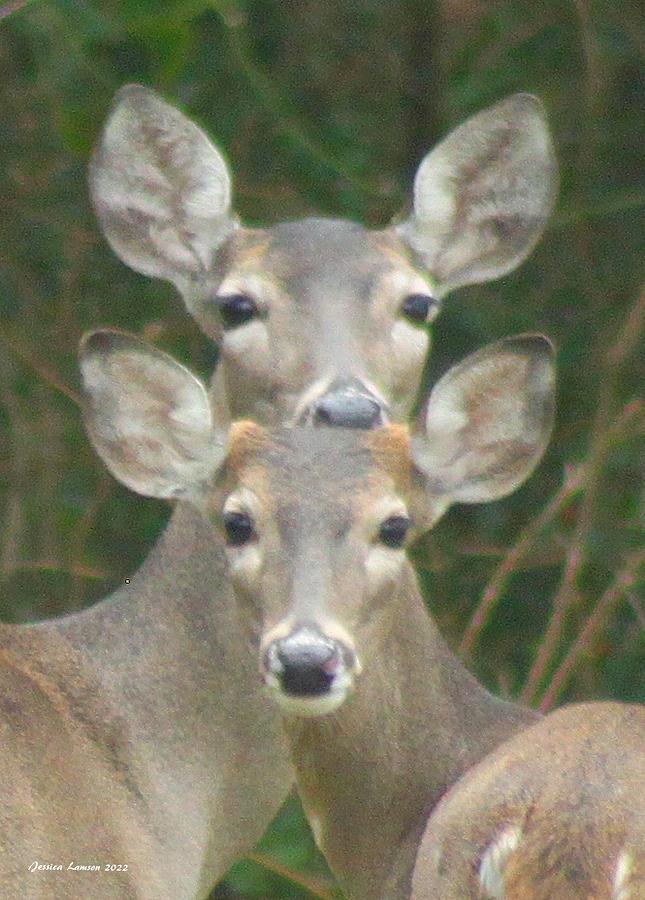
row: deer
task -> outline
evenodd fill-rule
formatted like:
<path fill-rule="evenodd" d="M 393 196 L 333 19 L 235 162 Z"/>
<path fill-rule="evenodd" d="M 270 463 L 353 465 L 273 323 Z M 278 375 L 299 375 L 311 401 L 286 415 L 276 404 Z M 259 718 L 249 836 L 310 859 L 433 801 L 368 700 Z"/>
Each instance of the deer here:
<path fill-rule="evenodd" d="M 215 417 L 251 416 L 262 422 L 373 427 L 406 414 L 413 403 L 430 340 L 427 328 L 448 288 L 500 276 L 520 264 L 540 236 L 554 201 L 557 177 L 553 148 L 541 103 L 527 94 L 509 98 L 458 129 L 423 162 L 416 177 L 413 215 L 398 226 L 374 234 L 351 223 L 311 219 L 260 230 L 242 229 L 230 207 L 230 178 L 223 158 L 199 128 L 148 89 L 134 85 L 120 91 L 90 166 L 91 193 L 106 237 L 124 261 L 139 271 L 174 282 L 203 328 L 222 348 L 211 394 Z M 205 556 L 203 524 L 190 504 L 178 502 L 166 532 L 139 572 L 95 609 L 50 623 L 0 627 L 3 691 L 2 731 L 16 758 L 40 759 L 42 779 L 18 767 L 11 772 L 14 786 L 0 815 L 5 847 L 0 872 L 7 893 L 75 897 L 80 887 L 94 896 L 201 897 L 239 855 L 256 843 L 293 783 L 274 711 L 257 692 L 246 622 L 237 620 L 225 567 L 216 552 Z M 130 862 L 115 863 L 100 884 L 80 867 L 60 875 L 39 860 L 77 855 L 106 860 L 121 850 Z M 177 734 L 196 736 L 195 756 L 177 763 Z M 177 684 L 154 689 L 165 666 L 176 675 Z M 246 771 L 246 791 L 240 792 L 239 771 Z M 54 819 L 67 825 L 54 833 L 49 826 Z M 164 740 L 161 722 L 173 723 Z M 222 635 L 237 635 L 222 649 Z M 30 830 L 29 850 L 21 837 Z"/>
<path fill-rule="evenodd" d="M 411 540 L 432 527 L 453 503 L 480 503 L 502 498 L 518 487 L 536 466 L 548 441 L 554 410 L 553 348 L 545 337 L 532 334 L 503 339 L 480 350 L 449 370 L 432 389 L 417 428 L 391 423 L 372 430 L 263 426 L 248 420 L 225 427 L 204 416 L 208 389 L 169 357 L 131 336 L 102 330 L 86 338 L 81 354 L 89 434 L 96 450 L 116 478 L 143 495 L 184 497 L 203 519 L 215 553 L 223 542 L 236 601 L 256 637 L 256 667 L 281 714 L 300 797 L 317 841 L 349 900 L 500 897 L 631 898 L 642 896 L 645 826 L 642 779 L 645 756 L 645 710 L 636 705 L 599 702 L 569 706 L 546 717 L 491 695 L 446 646 L 426 608 L 405 551 Z M 185 431 L 202 422 L 199 440 Z M 124 392 L 135 402 L 120 403 Z"/>
<path fill-rule="evenodd" d="M 198 125 L 147 87 L 128 84 L 118 92 L 90 163 L 90 192 L 99 222 L 109 245 L 126 265 L 143 274 L 172 282 L 206 336 L 217 345 L 220 356 L 211 392 L 221 421 L 248 417 L 264 424 L 305 423 L 368 428 L 405 418 L 431 343 L 427 325 L 436 318 L 446 293 L 460 287 L 501 277 L 516 268 L 529 254 L 545 227 L 557 194 L 557 163 L 543 105 L 537 97 L 519 92 L 480 112 L 451 132 L 421 162 L 415 175 L 411 214 L 383 229 L 371 230 L 346 220 L 311 217 L 260 228 L 243 227 L 231 206 L 232 180 L 222 154 Z"/>

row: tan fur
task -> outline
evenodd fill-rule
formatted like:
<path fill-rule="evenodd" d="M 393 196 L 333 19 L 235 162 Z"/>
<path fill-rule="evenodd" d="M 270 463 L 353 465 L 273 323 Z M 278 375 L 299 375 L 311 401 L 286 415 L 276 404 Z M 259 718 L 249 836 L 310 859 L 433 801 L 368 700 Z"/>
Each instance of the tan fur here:
<path fill-rule="evenodd" d="M 238 270 L 247 270 L 262 271 L 265 257 L 270 244 L 270 233 L 261 229 L 253 229 L 242 227 L 235 232 L 227 249 L 232 266 Z"/>
<path fill-rule="evenodd" d="M 500 833 L 517 826 L 522 837 L 505 859 L 501 876 L 504 900 L 615 900 L 615 876 L 621 856 L 628 853 L 631 865 L 625 874 L 624 896 L 638 900 L 645 898 L 645 805 L 642 798 L 645 781 L 645 708 L 604 702 L 562 708 L 505 744 L 475 767 L 449 792 L 434 813 L 419 849 L 412 894 L 415 900 L 429 900 L 438 896 L 450 900 L 477 897 L 482 860 Z M 482 897 L 498 896 L 482 892 Z"/>
<path fill-rule="evenodd" d="M 405 493 L 409 493 L 412 474 L 410 446 L 410 433 L 408 427 L 404 425 L 394 424 L 371 433 L 368 438 L 368 442 L 377 470 L 387 473 L 397 487 Z"/>
<path fill-rule="evenodd" d="M 258 454 L 261 449 L 267 445 L 269 439 L 266 429 L 249 420 L 234 422 L 229 430 L 227 453 L 227 466 L 230 471 L 238 475 L 248 460 L 250 456 Z"/>
<path fill-rule="evenodd" d="M 0 647 L 0 665 L 13 670 L 23 676 L 33 685 L 33 689 L 41 692 L 50 704 L 65 727 L 70 728 L 74 720 L 71 707 L 64 694 L 60 691 L 55 682 L 29 664 L 28 659 L 23 659 L 10 649 Z"/>
<path fill-rule="evenodd" d="M 148 812 L 127 766 L 117 705 L 99 691 L 92 674 L 64 640 L 41 641 L 37 633 L 20 635 L 16 641 L 12 627 L 0 627 L 0 705 L 3 754 L 3 802 L 0 806 L 0 831 L 3 845 L 0 860 L 3 895 L 73 900 L 81 894 L 108 900 L 130 896 L 171 899 L 155 857 L 155 841 L 148 829 Z M 106 874 L 102 867 L 119 859 L 132 862 L 126 869 Z M 63 872 L 28 871 L 33 864 L 62 864 Z M 69 864 L 101 866 L 99 872 L 67 871 Z"/>

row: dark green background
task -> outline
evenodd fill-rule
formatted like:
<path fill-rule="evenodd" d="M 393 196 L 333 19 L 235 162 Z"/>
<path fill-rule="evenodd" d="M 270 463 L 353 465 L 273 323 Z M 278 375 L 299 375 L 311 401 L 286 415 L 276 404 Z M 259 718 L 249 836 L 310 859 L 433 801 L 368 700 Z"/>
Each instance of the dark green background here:
<path fill-rule="evenodd" d="M 559 375 L 558 421 L 550 449 L 538 472 L 513 498 L 489 506 L 454 509 L 415 555 L 430 607 L 455 647 L 479 598 L 500 564 L 512 570 L 475 648 L 473 666 L 492 689 L 516 697 L 523 687 L 556 602 L 562 613 L 552 659 L 531 693 L 538 704 L 555 670 L 592 615 L 596 624 L 558 698 L 645 699 L 642 572 L 643 468 L 643 213 L 643 9 L 635 2 L 493 2 L 396 0 L 267 2 L 37 0 L 0 21 L 1 135 L 0 194 L 0 567 L 3 618 L 14 620 L 52 615 L 101 597 L 136 568 L 168 517 L 166 506 L 130 495 L 107 475 L 83 435 L 77 406 L 65 391 L 77 391 L 76 348 L 83 330 L 106 324 L 141 332 L 206 376 L 216 359 L 169 286 L 132 273 L 114 257 L 101 237 L 87 200 L 86 162 L 115 90 L 127 81 L 142 81 L 182 106 L 207 128 L 227 154 L 234 172 L 237 208 L 246 222 L 265 224 L 314 212 L 382 225 L 406 203 L 416 164 L 437 139 L 470 114 L 517 90 L 534 91 L 546 102 L 563 170 L 559 205 L 541 244 L 521 270 L 496 283 L 464 289 L 451 298 L 435 327 L 430 380 L 466 353 L 502 335 L 541 329 L 557 342 Z M 263 844 L 256 861 L 239 864 L 217 897 L 329 897 L 330 883 L 315 854 L 296 805 L 290 805 Z M 537 516 L 562 485 L 565 469 L 581 476 L 583 485 L 542 521 Z M 505 555 L 528 528 L 524 551 L 515 562 Z"/>

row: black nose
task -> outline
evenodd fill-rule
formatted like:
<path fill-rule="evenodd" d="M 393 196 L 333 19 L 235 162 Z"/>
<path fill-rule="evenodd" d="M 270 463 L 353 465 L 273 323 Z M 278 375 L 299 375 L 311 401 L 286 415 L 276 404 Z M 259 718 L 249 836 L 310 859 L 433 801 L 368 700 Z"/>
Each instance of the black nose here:
<path fill-rule="evenodd" d="M 266 668 L 278 677 L 283 691 L 287 694 L 299 696 L 317 696 L 328 692 L 343 661 L 342 647 L 334 641 L 325 637 L 317 631 L 301 628 L 286 638 L 271 645 L 267 652 L 265 662 Z"/>
<path fill-rule="evenodd" d="M 313 407 L 312 414 L 313 424 L 320 426 L 343 427 L 357 429 L 371 429 L 384 424 L 383 411 L 381 404 L 371 395 L 358 379 L 350 379 L 343 381 L 339 380 L 330 385 L 328 392 L 317 400 Z"/>

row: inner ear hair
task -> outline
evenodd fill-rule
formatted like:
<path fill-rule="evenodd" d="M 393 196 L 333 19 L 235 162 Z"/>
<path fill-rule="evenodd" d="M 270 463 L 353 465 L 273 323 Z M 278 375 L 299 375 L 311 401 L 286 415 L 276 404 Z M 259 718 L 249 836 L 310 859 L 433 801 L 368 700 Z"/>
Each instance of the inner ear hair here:
<path fill-rule="evenodd" d="M 542 456 L 552 428 L 555 390 L 554 349 L 546 337 L 536 334 L 528 334 L 501 340 L 473 354 L 447 372 L 431 391 L 425 415 L 425 428 L 415 434 L 412 445 L 415 462 L 428 480 L 428 490 L 435 496 L 442 493 L 447 502 L 483 502 L 503 497 L 512 492 L 527 478 Z"/>
<path fill-rule="evenodd" d="M 224 456 L 222 436 L 215 429 L 206 388 L 191 372 L 168 355 L 135 336 L 122 332 L 102 329 L 85 336 L 81 344 L 80 355 L 86 429 L 95 449 L 115 477 L 131 489 L 144 495 L 162 498 L 196 495 Z"/>

